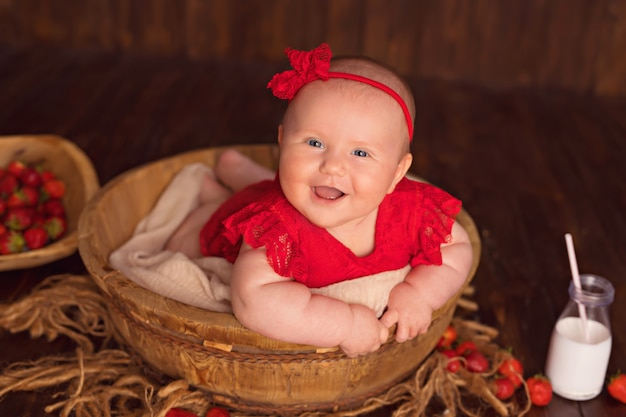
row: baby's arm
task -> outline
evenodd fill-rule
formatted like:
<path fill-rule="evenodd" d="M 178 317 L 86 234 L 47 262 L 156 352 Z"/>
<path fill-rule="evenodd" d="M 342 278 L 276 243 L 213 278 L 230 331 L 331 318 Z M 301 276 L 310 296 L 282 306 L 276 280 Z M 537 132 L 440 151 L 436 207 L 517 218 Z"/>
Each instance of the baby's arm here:
<path fill-rule="evenodd" d="M 442 306 L 463 284 L 471 267 L 472 261 L 472 249 L 469 237 L 461 225 L 455 222 L 451 230 L 452 242 L 441 245 L 442 265 L 420 265 L 411 270 L 404 281 L 393 288 L 390 294 L 387 310 L 381 318 L 381 322 L 388 328 L 397 322 L 396 337 L 397 342 L 403 342 L 427 331 L 431 321 L 433 311 Z"/>
<path fill-rule="evenodd" d="M 305 285 L 278 275 L 269 266 L 264 248 L 254 249 L 244 243 L 234 265 L 231 286 L 233 313 L 243 325 L 261 334 L 281 341 L 327 347 L 339 346 L 349 356 L 355 356 L 377 350 L 388 337 L 388 330 L 377 318 L 373 310 L 361 305 L 347 303 L 326 296 L 312 294 Z"/>

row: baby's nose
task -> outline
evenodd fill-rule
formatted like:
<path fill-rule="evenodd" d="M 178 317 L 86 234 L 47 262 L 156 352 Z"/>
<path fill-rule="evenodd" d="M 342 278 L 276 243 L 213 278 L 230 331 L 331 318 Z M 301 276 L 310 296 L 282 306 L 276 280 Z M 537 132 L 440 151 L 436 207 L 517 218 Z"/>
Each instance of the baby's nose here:
<path fill-rule="evenodd" d="M 330 175 L 343 175 L 345 172 L 345 162 L 343 158 L 339 155 L 328 154 L 324 159 L 320 168 L 321 172 Z"/>

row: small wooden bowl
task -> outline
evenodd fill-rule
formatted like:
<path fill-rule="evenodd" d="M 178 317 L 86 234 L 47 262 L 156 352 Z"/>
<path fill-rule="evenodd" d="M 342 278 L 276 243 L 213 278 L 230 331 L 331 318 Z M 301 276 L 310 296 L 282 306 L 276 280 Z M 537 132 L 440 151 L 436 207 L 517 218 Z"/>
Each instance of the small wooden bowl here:
<path fill-rule="evenodd" d="M 45 169 L 49 169 L 66 184 L 66 193 L 63 200 L 67 216 L 67 229 L 64 237 L 53 243 L 37 250 L 7 255 L 0 255 L 0 271 L 28 268 L 45 264 L 70 255 L 76 251 L 78 242 L 78 223 L 80 215 L 86 203 L 99 190 L 99 182 L 94 168 L 91 162 L 81 149 L 71 142 L 60 137 L 52 135 L 26 135 L 22 136 L 6 136 L 0 137 L 0 166 L 5 166 L 13 159 L 17 158 L 30 163 L 40 163 Z"/>
<path fill-rule="evenodd" d="M 214 401 L 242 410 L 262 414 L 285 415 L 309 411 L 348 409 L 362 404 L 365 399 L 380 394 L 412 373 L 433 349 L 452 318 L 461 290 L 433 315 L 433 323 L 427 333 L 405 343 L 397 343 L 391 339 L 376 352 L 356 358 L 349 358 L 336 349 L 326 349 L 280 342 L 260 335 L 242 326 L 233 315 L 202 310 L 161 296 L 139 286 L 109 265 L 108 255 L 131 237 L 137 223 L 150 211 L 160 195 L 178 171 L 188 164 L 199 162 L 212 166 L 223 148 L 212 148 L 182 154 L 139 167 L 120 175 L 104 186 L 85 208 L 79 224 L 79 252 L 88 270 L 109 301 L 109 310 L 117 329 L 130 347 L 157 370 L 174 378 L 182 378 L 210 393 Z M 235 147 L 266 166 L 276 169 L 276 147 L 267 145 Z M 470 235 L 474 249 L 474 263 L 465 285 L 470 282 L 477 268 L 480 256 L 480 241 L 474 222 L 464 210 L 458 218 Z"/>

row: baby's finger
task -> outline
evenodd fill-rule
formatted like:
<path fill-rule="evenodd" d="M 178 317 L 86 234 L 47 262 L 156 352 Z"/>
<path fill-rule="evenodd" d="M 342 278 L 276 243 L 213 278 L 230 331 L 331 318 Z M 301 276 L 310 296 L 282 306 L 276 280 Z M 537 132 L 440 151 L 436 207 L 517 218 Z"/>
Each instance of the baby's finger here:
<path fill-rule="evenodd" d="M 381 326 L 380 334 L 379 335 L 379 339 L 381 343 L 381 344 L 388 340 L 389 334 L 389 329 L 385 326 Z"/>
<path fill-rule="evenodd" d="M 404 325 L 400 325 L 400 323 L 397 327 L 396 332 L 396 341 L 400 343 L 405 342 L 409 337 L 409 329 Z"/>
<path fill-rule="evenodd" d="M 399 316 L 397 311 L 395 310 L 391 311 L 387 310 L 380 319 L 380 321 L 385 327 L 389 328 L 391 327 L 398 322 L 398 320 Z"/>

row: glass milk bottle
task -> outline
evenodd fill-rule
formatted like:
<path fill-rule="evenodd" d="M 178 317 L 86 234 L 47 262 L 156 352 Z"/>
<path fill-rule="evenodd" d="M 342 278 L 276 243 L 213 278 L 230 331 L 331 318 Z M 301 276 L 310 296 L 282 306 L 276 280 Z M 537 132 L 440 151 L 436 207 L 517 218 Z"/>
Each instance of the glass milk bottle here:
<path fill-rule="evenodd" d="M 605 378 L 611 349 L 612 338 L 609 317 L 609 307 L 614 298 L 614 289 L 611 283 L 603 277 L 590 274 L 584 274 L 580 276 L 581 289 L 576 288 L 573 282 L 570 283 L 569 290 L 570 299 L 556 323 L 551 338 L 545 371 L 552 384 L 553 391 L 562 397 L 574 400 L 585 400 L 593 398 L 601 392 Z M 579 306 L 584 306 L 585 321 L 581 316 Z"/>

